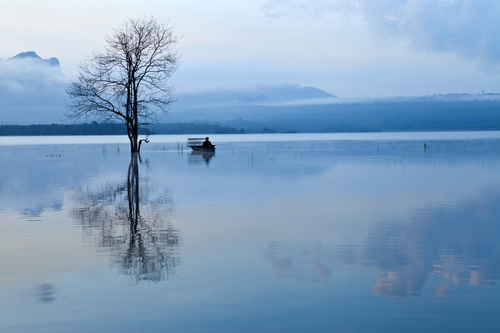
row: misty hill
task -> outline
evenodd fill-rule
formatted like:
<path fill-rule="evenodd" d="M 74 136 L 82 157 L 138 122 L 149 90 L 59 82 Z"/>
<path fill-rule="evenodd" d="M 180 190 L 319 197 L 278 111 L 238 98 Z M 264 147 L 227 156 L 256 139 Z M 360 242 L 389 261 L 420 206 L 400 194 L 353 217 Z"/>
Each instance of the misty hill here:
<path fill-rule="evenodd" d="M 16 55 L 4 61 L 0 59 L 0 101 L 0 124 L 43 124 L 61 122 L 65 104 L 68 100 L 65 90 L 68 81 L 61 72 L 60 61 L 56 58 L 43 59 L 31 50 Z"/>
<path fill-rule="evenodd" d="M 290 103 L 298 103 L 313 100 L 321 99 L 332 100 L 336 99 L 336 96 L 314 87 L 301 86 L 297 84 L 288 83 L 284 83 L 280 85 L 263 87 L 246 91 L 225 91 L 191 94 L 182 94 L 178 96 L 177 102 L 172 108 L 173 113 L 186 110 L 203 107 L 237 106 L 248 105 L 274 105 Z"/>
<path fill-rule="evenodd" d="M 500 99 L 496 95 L 491 99 L 480 99 L 467 96 L 458 98 L 455 94 L 447 96 L 437 96 L 418 98 L 403 98 L 379 101 L 308 105 L 236 105 L 229 107 L 213 107 L 199 108 L 171 114 L 173 115 L 165 120 L 169 122 L 195 122 L 228 126 L 238 129 L 243 129 L 248 132 L 265 132 L 270 130 L 278 132 L 361 132 L 401 131 L 481 130 L 500 130 Z"/>
<path fill-rule="evenodd" d="M 348 101 L 317 88 L 287 83 L 279 85 L 263 87 L 245 91 L 225 91 L 185 94 L 177 96 L 178 102 L 173 104 L 171 115 L 160 120 L 167 125 L 159 125 L 151 130 L 157 133 L 169 133 L 215 131 L 257 133 L 262 132 L 353 132 L 459 130 L 500 130 L 500 94 L 456 94 L 371 100 Z M 68 81 L 61 72 L 58 58 L 43 59 L 33 51 L 20 53 L 5 61 L 0 59 L 0 125 L 60 124 L 64 123 L 63 112 L 68 99 L 65 90 Z M 65 126 L 61 131 L 80 133 L 112 132 L 116 129 L 84 126 L 71 128 Z M 27 131 L 42 133 L 50 127 L 32 128 Z M 4 128 L 3 131 L 26 131 L 26 129 Z M 60 131 L 51 125 L 50 131 Z"/>
<path fill-rule="evenodd" d="M 43 59 L 39 56 L 33 51 L 26 51 L 28 52 L 23 52 L 18 54 L 15 56 L 8 59 L 6 60 L 8 61 L 25 60 L 29 60 L 43 64 L 53 67 L 58 67 L 60 71 L 60 63 L 58 59 L 54 57 L 47 59 Z"/>

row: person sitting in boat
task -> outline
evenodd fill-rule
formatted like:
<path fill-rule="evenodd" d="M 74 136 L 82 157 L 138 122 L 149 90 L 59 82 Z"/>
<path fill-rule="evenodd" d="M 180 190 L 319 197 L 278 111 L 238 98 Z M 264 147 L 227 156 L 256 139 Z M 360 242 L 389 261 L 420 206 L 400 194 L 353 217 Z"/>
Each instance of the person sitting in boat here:
<path fill-rule="evenodd" d="M 214 144 L 213 146 L 211 142 L 210 142 L 208 137 L 205 138 L 207 139 L 203 142 L 202 146 L 205 148 L 214 148 Z"/>

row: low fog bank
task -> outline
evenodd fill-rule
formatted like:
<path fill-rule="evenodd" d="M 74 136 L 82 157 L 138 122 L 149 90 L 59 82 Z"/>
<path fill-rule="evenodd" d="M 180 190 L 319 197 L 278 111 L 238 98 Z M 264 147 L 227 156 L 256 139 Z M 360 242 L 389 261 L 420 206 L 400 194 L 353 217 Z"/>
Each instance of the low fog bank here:
<path fill-rule="evenodd" d="M 169 126 L 156 126 L 152 131 L 167 131 L 205 130 L 241 133 L 282 132 L 353 132 L 463 130 L 500 130 L 500 94 L 494 93 L 468 94 L 463 93 L 417 97 L 401 97 L 350 99 L 342 98 L 317 88 L 293 83 L 283 83 L 239 90 L 218 90 L 207 92 L 178 94 L 169 115 L 161 117 L 159 123 Z M 33 51 L 18 54 L 10 59 L 0 61 L 0 125 L 71 124 L 62 116 L 69 98 L 65 92 L 68 80 L 61 72 L 59 61 L 55 58 L 43 59 Z M 31 129 L 3 128 L 9 133 L 15 131 L 42 132 L 47 129 Z M 80 123 L 86 122 L 99 119 L 81 119 Z M 72 129 L 78 132 L 81 128 Z"/>
<path fill-rule="evenodd" d="M 253 133 L 286 132 L 318 133 L 325 132 L 369 132 L 392 131 L 431 131 L 454 130 L 500 130 L 500 94 L 494 93 L 469 94 L 465 93 L 441 94 L 425 96 L 353 99 L 342 98 L 313 87 L 306 87 L 296 84 L 282 83 L 284 84 L 243 91 L 223 91 L 194 94 L 180 94 L 168 117 L 161 118 L 161 123 L 189 123 L 208 124 L 231 127 L 241 132 Z"/>
<path fill-rule="evenodd" d="M 253 89 L 245 90 L 225 90 L 192 94 L 178 94 L 176 103 L 172 105 L 171 112 L 176 113 L 200 108 L 221 107 L 262 106 L 297 106 L 341 104 L 403 103 L 416 102 L 452 102 L 475 101 L 500 101 L 500 93 L 484 93 L 477 94 L 461 93 L 439 94 L 424 96 L 411 96 L 351 98 L 338 97 L 315 87 L 301 86 L 299 84 L 287 83 L 283 83 L 279 85 L 271 85 Z"/>
<path fill-rule="evenodd" d="M 68 80 L 61 72 L 60 64 L 57 58 L 43 59 L 34 52 L 28 51 L 6 60 L 0 59 L 0 101 L 0 118 L 2 124 L 47 124 L 64 122 L 63 113 L 65 105 L 68 100 L 65 90 Z"/>

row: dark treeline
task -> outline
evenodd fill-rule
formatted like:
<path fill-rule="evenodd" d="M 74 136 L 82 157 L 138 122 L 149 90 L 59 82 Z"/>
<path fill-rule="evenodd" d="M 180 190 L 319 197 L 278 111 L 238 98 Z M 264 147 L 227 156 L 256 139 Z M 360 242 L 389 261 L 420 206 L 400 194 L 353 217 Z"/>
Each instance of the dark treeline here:
<path fill-rule="evenodd" d="M 49 124 L 27 125 L 0 125 L 0 136 L 49 136 L 66 135 L 70 136 L 75 135 L 126 135 L 126 129 L 124 125 L 120 124 L 114 124 L 98 123 L 94 121 L 93 123 L 75 124 Z M 169 124 L 157 124 L 150 128 L 143 128 L 139 133 L 143 135 L 150 134 L 225 134 L 246 133 L 244 129 L 239 130 L 226 126 L 206 124 L 180 123 L 173 123 Z"/>
<path fill-rule="evenodd" d="M 113 124 L 101 124 L 95 122 L 88 124 L 89 123 L 68 125 L 58 124 L 44 124 L 22 125 L 0 125 L 0 136 L 33 136 L 56 135 L 111 135 L 126 134 L 126 129 L 123 125 Z"/>

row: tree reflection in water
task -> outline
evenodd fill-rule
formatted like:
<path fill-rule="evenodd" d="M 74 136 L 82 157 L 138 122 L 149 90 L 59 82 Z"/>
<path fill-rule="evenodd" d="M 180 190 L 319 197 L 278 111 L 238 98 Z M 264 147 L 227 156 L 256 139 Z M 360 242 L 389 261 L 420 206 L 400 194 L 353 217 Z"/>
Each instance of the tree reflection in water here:
<path fill-rule="evenodd" d="M 168 220 L 173 210 L 173 201 L 166 195 L 155 195 L 156 190 L 147 177 L 144 185 L 140 186 L 139 168 L 140 156 L 135 152 L 131 158 L 126 182 L 119 184 L 109 182 L 94 189 L 90 184 L 84 189 L 76 189 L 74 195 L 74 206 L 71 212 L 73 218 L 82 226 L 85 237 L 111 253 L 113 266 L 119 267 L 121 273 L 130 276 L 132 283 L 137 284 L 144 281 L 158 282 L 170 278 L 181 261 L 178 253 L 179 241 L 179 233 Z"/>

